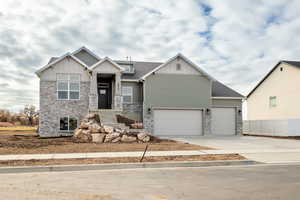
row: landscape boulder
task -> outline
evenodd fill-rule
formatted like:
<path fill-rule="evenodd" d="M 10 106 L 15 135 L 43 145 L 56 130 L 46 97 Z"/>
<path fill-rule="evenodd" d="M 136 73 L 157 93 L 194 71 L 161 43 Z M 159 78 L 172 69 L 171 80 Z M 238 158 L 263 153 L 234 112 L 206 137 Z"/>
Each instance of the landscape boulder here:
<path fill-rule="evenodd" d="M 113 133 L 114 129 L 114 128 L 110 126 L 104 125 L 103 128 L 104 128 L 104 132 L 108 134 L 109 134 Z"/>
<path fill-rule="evenodd" d="M 97 143 L 103 143 L 104 139 L 106 135 L 104 134 L 98 133 L 94 133 L 90 135 L 92 135 L 92 142 Z"/>
<path fill-rule="evenodd" d="M 120 135 L 120 133 L 114 132 L 113 133 L 107 134 L 104 141 L 105 143 L 109 142 L 113 142 L 111 141 L 119 137 Z"/>
<path fill-rule="evenodd" d="M 96 123 L 92 123 L 94 124 L 91 124 L 88 128 L 91 132 L 92 133 L 97 133 L 101 132 L 101 126 Z"/>
<path fill-rule="evenodd" d="M 125 143 L 133 142 L 137 141 L 137 138 L 133 136 L 123 135 L 121 139 L 122 142 L 127 142 Z"/>

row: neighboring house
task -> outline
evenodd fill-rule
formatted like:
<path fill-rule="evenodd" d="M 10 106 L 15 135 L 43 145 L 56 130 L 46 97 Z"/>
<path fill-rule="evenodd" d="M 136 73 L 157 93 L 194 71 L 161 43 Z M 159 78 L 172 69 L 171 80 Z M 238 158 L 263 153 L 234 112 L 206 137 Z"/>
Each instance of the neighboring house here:
<path fill-rule="evenodd" d="M 210 134 L 223 135 L 233 135 L 241 133 L 242 125 L 242 111 L 241 107 L 243 96 L 217 81 L 180 53 L 164 63 L 154 62 L 124 61 L 101 58 L 87 48 L 83 47 L 74 52 L 66 54 L 58 58 L 51 58 L 48 64 L 36 72 L 40 79 L 40 135 L 46 137 L 68 135 L 79 125 L 79 121 L 89 112 L 110 113 L 120 113 L 129 118 L 142 122 L 146 130 L 155 135 L 205 135 Z"/>
<path fill-rule="evenodd" d="M 300 128 L 293 125 L 299 123 L 296 119 L 300 119 L 300 108 L 299 104 L 300 100 L 300 62 L 294 61 L 280 61 L 270 71 L 254 88 L 247 96 L 247 110 L 246 132 L 264 135 L 277 135 L 286 136 L 298 134 L 300 133 Z M 296 133 L 290 129 L 296 128 Z"/>

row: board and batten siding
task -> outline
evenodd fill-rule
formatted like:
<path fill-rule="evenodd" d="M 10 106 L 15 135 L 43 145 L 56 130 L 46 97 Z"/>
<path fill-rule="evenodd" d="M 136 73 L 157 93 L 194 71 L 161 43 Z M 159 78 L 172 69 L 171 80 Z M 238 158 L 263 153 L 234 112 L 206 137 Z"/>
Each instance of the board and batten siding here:
<path fill-rule="evenodd" d="M 191 108 L 202 108 L 211 107 L 211 81 L 205 77 L 200 75 L 172 74 L 157 74 L 147 77 L 145 83 L 145 93 L 144 102 L 146 109 L 150 107 L 158 107 Z"/>
<path fill-rule="evenodd" d="M 50 67 L 41 73 L 40 78 L 41 81 L 56 81 L 56 74 L 59 73 L 73 73 L 80 74 L 81 76 L 81 80 L 82 82 L 86 82 L 90 81 L 90 78 L 88 73 L 86 69 L 79 63 L 72 58 L 71 57 L 67 57 L 56 63 L 51 67 Z"/>

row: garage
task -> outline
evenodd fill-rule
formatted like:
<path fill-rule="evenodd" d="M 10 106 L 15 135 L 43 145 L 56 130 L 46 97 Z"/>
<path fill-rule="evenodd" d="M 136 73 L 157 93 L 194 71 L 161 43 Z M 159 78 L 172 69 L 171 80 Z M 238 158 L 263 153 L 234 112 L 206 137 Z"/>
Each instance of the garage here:
<path fill-rule="evenodd" d="M 167 109 L 163 110 L 154 110 L 154 135 L 165 136 L 198 136 L 202 135 L 202 110 L 174 110 Z"/>
<path fill-rule="evenodd" d="M 212 119 L 211 126 L 212 134 L 215 135 L 235 135 L 236 133 L 236 123 L 235 112 L 235 108 L 212 108 Z"/>

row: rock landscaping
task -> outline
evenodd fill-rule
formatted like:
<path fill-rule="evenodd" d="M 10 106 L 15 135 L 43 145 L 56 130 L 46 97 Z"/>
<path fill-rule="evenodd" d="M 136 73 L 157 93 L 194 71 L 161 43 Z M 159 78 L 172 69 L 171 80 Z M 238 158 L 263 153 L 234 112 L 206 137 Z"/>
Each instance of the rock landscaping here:
<path fill-rule="evenodd" d="M 74 132 L 74 138 L 78 141 L 83 142 L 106 143 L 134 143 L 132 142 L 141 143 L 146 143 L 151 141 L 152 137 L 151 135 L 143 131 L 143 125 L 140 123 L 135 123 L 130 126 L 132 129 L 127 128 L 126 126 L 122 127 L 118 126 L 118 123 L 115 128 L 115 126 L 101 124 L 100 120 L 99 115 L 90 113 L 82 120 L 80 126 Z"/>

